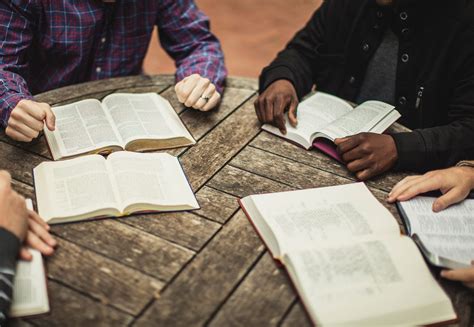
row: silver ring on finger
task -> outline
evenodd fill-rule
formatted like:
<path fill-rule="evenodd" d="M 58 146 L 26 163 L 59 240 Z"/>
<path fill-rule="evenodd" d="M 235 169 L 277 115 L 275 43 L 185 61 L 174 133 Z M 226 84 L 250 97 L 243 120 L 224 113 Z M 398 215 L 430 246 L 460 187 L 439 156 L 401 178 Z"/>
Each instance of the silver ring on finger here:
<path fill-rule="evenodd" d="M 210 96 L 206 96 L 203 95 L 199 98 L 203 99 L 206 103 L 212 98 Z"/>

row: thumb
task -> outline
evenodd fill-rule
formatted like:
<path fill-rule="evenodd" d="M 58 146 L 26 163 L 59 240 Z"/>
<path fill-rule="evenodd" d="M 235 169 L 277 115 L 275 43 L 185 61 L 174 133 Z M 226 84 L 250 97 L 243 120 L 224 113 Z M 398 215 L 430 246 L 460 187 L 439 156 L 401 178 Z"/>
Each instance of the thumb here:
<path fill-rule="evenodd" d="M 47 126 L 50 131 L 54 131 L 55 129 L 55 124 L 56 118 L 50 106 L 48 105 L 45 106 L 46 124 Z"/>
<path fill-rule="evenodd" d="M 296 127 L 298 123 L 297 118 L 297 108 L 298 104 L 297 101 L 293 100 L 292 99 L 290 106 L 288 116 L 289 121 L 292 127 Z"/>
<path fill-rule="evenodd" d="M 343 143 L 349 139 L 346 137 L 344 138 L 336 138 L 334 141 L 335 144 L 338 145 L 342 143 Z"/>
<path fill-rule="evenodd" d="M 453 188 L 445 194 L 434 201 L 433 206 L 433 211 L 435 212 L 439 212 L 445 209 L 451 205 L 459 202 L 463 200 L 465 197 L 460 189 L 456 188 Z"/>

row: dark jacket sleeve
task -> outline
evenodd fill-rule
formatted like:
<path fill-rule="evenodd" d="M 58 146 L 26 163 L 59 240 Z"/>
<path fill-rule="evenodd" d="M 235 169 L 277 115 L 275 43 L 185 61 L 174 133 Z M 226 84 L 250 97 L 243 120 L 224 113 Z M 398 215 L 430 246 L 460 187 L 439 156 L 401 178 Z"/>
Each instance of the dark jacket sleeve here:
<path fill-rule="evenodd" d="M 0 326 L 4 326 L 6 322 L 8 312 L 10 308 L 13 290 L 13 280 L 20 246 L 20 242 L 18 238 L 7 230 L 0 228 Z"/>
<path fill-rule="evenodd" d="M 264 91 L 268 86 L 277 80 L 285 79 L 289 81 L 295 86 L 299 99 L 311 91 L 314 81 L 313 75 L 317 64 L 316 59 L 316 49 L 323 43 L 326 21 L 332 1 L 328 0 L 323 2 L 322 6 L 318 9 L 304 28 L 297 33 L 294 37 L 287 45 L 285 49 L 278 54 L 276 59 L 268 66 L 263 70 L 260 77 L 259 86 L 260 93 Z"/>
<path fill-rule="evenodd" d="M 448 119 L 447 124 L 437 127 L 416 130 L 410 133 L 402 133 L 393 135 L 398 151 L 399 159 L 397 167 L 400 170 L 425 171 L 453 166 L 462 160 L 474 160 L 474 45 L 472 41 L 474 37 L 474 30 L 471 28 L 459 38 L 458 46 L 453 46 L 450 51 L 456 51 L 453 55 L 456 61 L 448 108 Z"/>

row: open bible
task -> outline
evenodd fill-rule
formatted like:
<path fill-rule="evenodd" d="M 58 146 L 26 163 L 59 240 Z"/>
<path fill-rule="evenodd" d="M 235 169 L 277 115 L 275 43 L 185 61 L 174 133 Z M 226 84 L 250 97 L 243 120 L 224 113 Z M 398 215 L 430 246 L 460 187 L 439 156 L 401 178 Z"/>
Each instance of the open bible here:
<path fill-rule="evenodd" d="M 106 159 L 100 155 L 91 155 L 59 162 L 45 162 L 37 166 L 34 170 L 34 179 L 37 199 L 38 211 L 41 217 L 50 224 L 78 221 L 99 217 L 117 217 L 142 212 L 191 210 L 200 208 L 177 158 L 165 153 L 151 153 L 145 154 L 122 151 L 113 153 Z"/>
<path fill-rule="evenodd" d="M 429 262 L 437 266 L 455 269 L 471 267 L 471 263 L 474 259 L 474 199 L 468 199 L 459 204 L 450 207 L 440 212 L 436 213 L 432 212 L 432 206 L 436 198 L 423 196 L 419 196 L 409 201 L 396 203 L 400 213 L 404 220 L 407 231 L 418 245 L 421 250 Z"/>
<path fill-rule="evenodd" d="M 105 97 L 102 102 L 94 99 L 89 99 L 62 106 L 54 107 L 52 109 L 56 117 L 56 129 L 52 132 L 45 126 L 44 131 L 50 150 L 54 160 L 73 157 L 84 154 L 91 154 L 96 153 L 107 154 L 111 152 L 122 150 L 135 151 L 139 152 L 193 145 L 195 141 L 178 116 L 168 101 L 155 93 L 133 94 L 117 93 Z"/>
<path fill-rule="evenodd" d="M 456 318 L 451 302 L 433 277 L 415 244 L 409 237 L 401 236 L 398 224 L 389 211 L 378 202 L 363 183 L 340 186 L 270 194 L 252 195 L 241 200 L 241 206 L 274 257 L 285 266 L 313 322 L 318 325 L 422 325 L 450 321 Z"/>
<path fill-rule="evenodd" d="M 262 129 L 281 137 L 296 143 L 307 149 L 314 147 L 329 155 L 337 160 L 341 161 L 334 144 L 334 139 L 354 135 L 363 132 L 382 133 L 401 117 L 398 111 L 391 105 L 378 101 L 368 101 L 354 108 L 346 101 L 337 97 L 321 92 L 317 92 L 300 103 L 297 112 L 298 124 L 296 128 L 292 127 L 289 123 L 288 114 L 286 114 L 286 122 L 287 134 L 283 135 L 277 127 L 267 124 L 263 125 Z"/>

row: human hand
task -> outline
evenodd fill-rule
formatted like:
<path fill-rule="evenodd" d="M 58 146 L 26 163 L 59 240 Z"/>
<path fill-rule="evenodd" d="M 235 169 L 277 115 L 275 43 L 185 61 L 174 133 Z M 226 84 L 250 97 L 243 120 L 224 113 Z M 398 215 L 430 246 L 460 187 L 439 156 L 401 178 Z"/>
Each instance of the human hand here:
<path fill-rule="evenodd" d="M 420 176 L 413 176 L 407 177 L 398 183 L 389 194 L 388 201 L 392 203 L 398 201 L 407 201 L 420 194 L 436 190 L 439 190 L 444 194 L 433 202 L 433 211 L 438 212 L 445 209 L 451 205 L 460 202 L 466 198 L 474 187 L 474 168 L 468 167 L 453 167 L 448 169 L 432 171 Z"/>
<path fill-rule="evenodd" d="M 28 248 L 32 248 L 37 250 L 44 255 L 49 256 L 54 253 L 54 248 L 57 244 L 56 240 L 51 236 L 49 232 L 50 228 L 48 224 L 41 219 L 37 213 L 29 209 L 29 219 L 28 217 L 29 228 L 25 240 L 25 242 L 20 252 L 20 258 L 28 261 L 32 259 L 32 255 L 28 250 Z"/>
<path fill-rule="evenodd" d="M 50 106 L 45 103 L 40 103 L 29 100 L 21 100 L 12 111 L 7 124 L 6 135 L 14 140 L 24 142 L 29 142 L 36 138 L 43 129 L 45 121 L 47 127 L 52 132 L 55 128 L 55 116 Z"/>
<path fill-rule="evenodd" d="M 450 270 L 444 270 L 441 272 L 441 276 L 449 280 L 462 282 L 464 285 L 472 289 L 474 289 L 474 266 L 469 268 Z M 474 261 L 470 264 L 474 265 Z"/>
<path fill-rule="evenodd" d="M 348 170 L 356 174 L 357 179 L 363 181 L 367 180 L 388 170 L 394 166 L 398 158 L 398 152 L 393 137 L 389 135 L 370 133 L 361 133 L 356 135 L 343 138 L 336 139 L 335 143 L 340 154 L 343 160 L 347 165 Z"/>
<path fill-rule="evenodd" d="M 179 102 L 184 104 L 186 106 L 202 111 L 208 111 L 217 106 L 220 101 L 221 97 L 220 93 L 216 91 L 216 86 L 208 79 L 197 74 L 193 74 L 183 79 L 183 80 L 176 84 L 175 89 Z"/>
<path fill-rule="evenodd" d="M 28 213 L 25 202 L 25 199 L 14 191 L 11 187 L 11 178 L 8 172 L 4 171 L 0 171 L 0 226 L 12 233 L 22 242 L 24 241 L 28 230 Z"/>
<path fill-rule="evenodd" d="M 292 83 L 286 80 L 277 80 L 270 85 L 257 99 L 254 104 L 256 113 L 259 120 L 262 124 L 267 123 L 276 126 L 282 134 L 287 134 L 284 115 L 285 111 L 288 110 L 288 117 L 291 126 L 296 127 L 297 125 L 297 107 L 299 102 L 295 88 Z"/>

